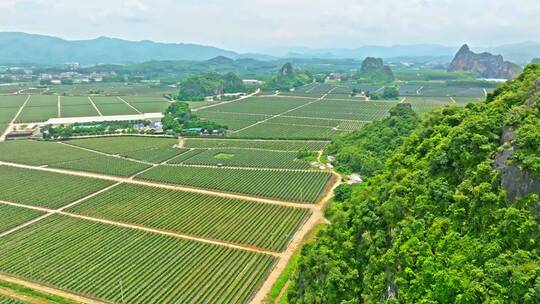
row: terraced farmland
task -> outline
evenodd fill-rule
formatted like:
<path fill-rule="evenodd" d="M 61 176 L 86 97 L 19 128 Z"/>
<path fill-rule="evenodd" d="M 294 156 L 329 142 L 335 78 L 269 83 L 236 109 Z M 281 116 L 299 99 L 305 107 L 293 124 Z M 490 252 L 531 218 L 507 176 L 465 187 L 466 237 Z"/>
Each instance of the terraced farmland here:
<path fill-rule="evenodd" d="M 111 182 L 102 180 L 80 177 L 28 169 L 19 168 L 7 166 L 0 166 L 0 200 L 34 206 L 53 208 L 59 208 L 111 185 Z"/>
<path fill-rule="evenodd" d="M 187 234 L 271 250 L 282 251 L 297 229 L 309 215 L 310 210 L 226 198 L 187 192 L 125 184 L 113 188 L 87 201 L 73 207 L 67 211 L 94 217 L 136 224 L 159 229 Z"/>
<path fill-rule="evenodd" d="M 310 203 L 314 203 L 322 193 L 330 180 L 331 174 L 327 172 L 311 171 L 288 171 L 266 170 L 249 170 L 225 168 L 186 167 L 172 166 L 159 166 L 148 171 L 138 176 L 137 178 L 146 180 L 224 191 L 263 197 Z"/>
<path fill-rule="evenodd" d="M 0 212 L 2 219 L 0 222 L 0 233 L 4 232 L 16 227 L 37 217 L 45 213 L 29 209 L 16 207 L 0 203 Z"/>
<path fill-rule="evenodd" d="M 0 272 L 34 281 L 41 282 L 51 286 L 106 301 L 121 303 L 246 303 L 266 276 L 275 261 L 273 256 L 208 244 L 137 230 L 76 219 L 58 215 L 53 215 L 39 222 L 0 239 Z"/>
<path fill-rule="evenodd" d="M 184 139 L 184 147 L 189 148 L 236 148 L 261 149 L 285 151 L 298 151 L 301 149 L 305 148 L 311 151 L 316 151 L 321 150 L 330 143 L 327 141 L 306 141 L 284 140 L 247 140 L 225 139 L 188 138 Z"/>
<path fill-rule="evenodd" d="M 124 176 L 126 177 L 131 176 L 146 169 L 151 167 L 151 165 L 139 162 L 132 161 L 116 157 L 110 156 L 100 155 L 94 157 L 71 161 L 52 164 L 51 167 L 96 173 L 119 176 Z"/>
<path fill-rule="evenodd" d="M 281 168 L 286 169 L 310 169 L 310 164 L 308 162 L 296 159 L 297 153 L 293 152 L 285 152 L 269 151 L 242 149 L 230 149 L 213 149 L 202 152 L 195 155 L 182 162 L 184 164 L 207 165 L 219 165 L 237 167 Z M 174 163 L 178 163 L 177 159 Z"/>

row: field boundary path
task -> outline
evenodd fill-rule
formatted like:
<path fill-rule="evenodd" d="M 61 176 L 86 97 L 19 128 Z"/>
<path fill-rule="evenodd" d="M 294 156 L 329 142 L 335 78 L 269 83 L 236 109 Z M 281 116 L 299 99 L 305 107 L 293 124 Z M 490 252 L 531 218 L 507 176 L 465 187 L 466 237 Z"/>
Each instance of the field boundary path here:
<path fill-rule="evenodd" d="M 311 230 L 321 223 L 329 223 L 327 219 L 324 216 L 324 208 L 333 195 L 334 189 L 342 183 L 341 178 L 337 173 L 333 172 L 334 178 L 333 180 L 334 184 L 328 189 L 320 203 L 316 205 L 316 209 L 312 210 L 312 215 L 296 233 L 285 251 L 280 256 L 278 261 L 269 275 L 250 303 L 255 304 L 263 303 L 264 300 L 287 266 L 295 252 L 302 246 L 305 238 Z"/>
<path fill-rule="evenodd" d="M 142 112 L 132 105 L 122 98 L 118 96 L 117 97 L 118 99 L 127 105 L 138 113 L 140 114 L 144 114 Z"/>
<path fill-rule="evenodd" d="M 35 290 L 49 294 L 57 295 L 61 297 L 66 298 L 78 302 L 88 304 L 106 304 L 103 302 L 81 296 L 77 294 L 66 292 L 62 290 L 49 287 L 41 284 L 23 280 L 6 275 L 0 274 L 0 280 L 19 285 L 25 286 Z"/>
<path fill-rule="evenodd" d="M 243 100 L 256 95 L 260 93 L 260 89 L 259 87 L 256 91 L 248 95 L 242 96 L 239 98 L 234 100 L 221 102 L 214 104 L 200 107 L 192 110 L 194 112 L 209 108 L 221 105 L 235 102 Z"/>
<path fill-rule="evenodd" d="M 61 115 L 61 97 L 62 96 L 58 95 L 57 100 L 57 117 L 59 118 L 63 117 Z"/>
<path fill-rule="evenodd" d="M 98 114 L 99 116 L 103 116 L 103 115 L 99 109 L 90 96 L 88 96 L 88 99 Z"/>
<path fill-rule="evenodd" d="M 262 120 L 237 130 L 236 130 L 231 133 L 237 133 L 241 131 L 245 130 L 270 120 L 284 115 L 309 105 L 320 101 L 327 97 L 330 93 L 334 91 L 338 87 L 333 87 L 333 88 L 319 98 L 288 110 L 274 115 L 272 115 L 268 118 Z"/>
<path fill-rule="evenodd" d="M 0 142 L 6 141 L 5 140 L 8 133 L 9 135 L 9 133 L 13 127 L 13 126 L 25 107 L 31 98 L 31 95 L 28 95 L 27 99 L 26 99 L 17 112 L 14 116 L 13 118 L 4 132 L 0 137 Z"/>

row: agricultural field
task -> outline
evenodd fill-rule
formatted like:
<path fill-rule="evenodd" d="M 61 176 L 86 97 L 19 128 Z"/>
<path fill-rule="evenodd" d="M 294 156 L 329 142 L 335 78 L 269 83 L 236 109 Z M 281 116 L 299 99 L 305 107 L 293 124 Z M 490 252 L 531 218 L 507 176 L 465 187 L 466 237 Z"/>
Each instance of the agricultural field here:
<path fill-rule="evenodd" d="M 67 97 L 61 96 L 60 99 L 61 108 L 60 115 L 62 117 L 74 117 L 95 116 L 99 116 L 99 114 L 92 105 L 90 101 L 87 96 Z"/>
<path fill-rule="evenodd" d="M 300 141 L 288 140 L 290 141 L 282 140 L 247 140 L 225 139 L 187 138 L 183 140 L 185 148 L 235 148 L 258 149 L 263 149 L 279 151 L 298 151 L 304 148 L 311 151 L 316 151 L 324 149 L 329 143 L 328 141 Z"/>
<path fill-rule="evenodd" d="M 388 110 L 397 104 L 397 101 L 338 101 L 324 99 L 318 102 L 314 103 L 293 111 L 287 114 L 289 116 L 325 118 L 348 120 L 370 121 L 382 119 L 388 114 Z"/>
<path fill-rule="evenodd" d="M 175 138 L 161 138 L 153 137 L 131 136 L 112 136 L 108 137 L 103 137 L 88 139 L 75 139 L 67 141 L 65 143 L 109 154 L 119 154 L 150 149 L 171 147 L 179 141 Z"/>
<path fill-rule="evenodd" d="M 89 83 L 85 84 L 61 85 L 51 85 L 48 93 L 54 94 L 71 96 L 96 94 L 116 96 L 119 95 L 132 95 L 136 96 L 138 95 L 158 97 L 162 96 L 164 94 L 176 92 L 176 90 L 163 85 L 153 85 L 133 83 Z"/>
<path fill-rule="evenodd" d="M 226 168 L 217 168 L 170 166 L 159 166 L 143 173 L 136 178 L 139 179 L 188 186 L 249 195 L 254 196 L 308 203 L 315 203 L 326 187 L 332 176 L 330 173 L 317 171 L 298 171 L 238 169 Z"/>
<path fill-rule="evenodd" d="M 197 155 L 206 151 L 205 149 L 191 149 L 167 161 L 168 164 L 181 164 L 185 161 Z"/>
<path fill-rule="evenodd" d="M 329 127 L 313 126 L 309 125 L 281 124 L 266 122 L 264 122 L 245 129 L 244 129 L 232 134 L 232 136 L 236 138 L 265 139 L 281 139 L 288 140 L 290 139 L 299 140 L 303 139 L 308 140 L 324 140 L 329 139 L 336 134 L 341 133 L 333 128 Z"/>
<path fill-rule="evenodd" d="M 275 115 L 289 110 L 313 101 L 317 99 L 294 98 L 282 97 L 253 97 L 245 99 L 239 101 L 216 106 L 203 110 L 206 112 L 216 112 L 221 113 L 221 112 L 254 114 L 271 115 Z"/>
<path fill-rule="evenodd" d="M 227 149 L 213 149 L 204 151 L 193 156 L 183 161 L 182 164 L 193 165 L 204 165 L 215 166 L 220 165 L 230 167 L 279 168 L 288 169 L 309 169 L 310 165 L 309 162 L 297 159 L 297 152 L 285 152 L 243 149 L 225 148 Z M 178 159 L 174 161 L 178 164 Z"/>
<path fill-rule="evenodd" d="M 163 148 L 154 148 L 123 153 L 122 152 L 122 156 L 137 160 L 144 161 L 157 164 L 166 161 L 189 151 L 188 149 L 174 148 L 165 147 Z"/>
<path fill-rule="evenodd" d="M 42 212 L 29 209 L 16 207 L 0 203 L 0 213 L 2 216 L 2 221 L 0 221 L 0 233 L 7 231 L 44 214 Z"/>
<path fill-rule="evenodd" d="M 122 227 L 89 221 L 58 215 L 52 215 L 34 225 L 27 227 L 0 239 L 0 272 L 37 282 L 41 282 L 50 286 L 88 296 L 103 301 L 122 303 L 242 303 L 247 302 L 275 263 L 275 258 L 270 255 L 241 250 Z"/>
<path fill-rule="evenodd" d="M 130 115 L 139 114 L 139 112 L 128 105 L 117 97 L 98 97 L 92 96 L 91 98 L 94 103 L 101 113 L 101 114 L 105 116 L 116 115 Z"/>
<path fill-rule="evenodd" d="M 62 174 L 29 169 L 18 168 L 9 166 L 0 165 L 0 200 L 27 205 L 51 208 L 59 208 L 98 191 L 111 185 L 112 183 L 108 181 L 101 180 L 83 177 L 78 177 Z"/>
<path fill-rule="evenodd" d="M 19 116 L 16 121 L 19 123 L 34 122 L 39 122 L 48 120 L 50 118 L 54 118 L 58 117 L 58 97 L 50 95 L 32 95 L 28 102 Z"/>
<path fill-rule="evenodd" d="M 97 156 L 97 154 L 72 147 L 53 142 L 26 140 L 22 141 L 8 141 L 0 143 L 0 161 L 2 161 L 32 165 L 45 165 L 82 159 L 87 158 L 91 158 Z"/>
<path fill-rule="evenodd" d="M 257 122 L 271 117 L 270 115 L 258 114 L 234 113 L 228 113 L 205 111 L 198 111 L 194 113 L 200 117 L 205 119 L 210 120 L 219 124 L 227 126 L 231 130 L 238 130 L 253 124 Z"/>
<path fill-rule="evenodd" d="M 25 302 L 20 301 L 13 298 L 8 297 L 0 295 L 0 304 L 25 304 Z"/>
<path fill-rule="evenodd" d="M 167 101 L 162 98 L 158 97 L 147 96 L 143 97 L 139 96 L 122 96 L 124 97 L 119 97 L 141 112 L 144 113 L 164 112 L 169 105 Z"/>
<path fill-rule="evenodd" d="M 117 157 L 102 155 L 98 155 L 94 157 L 52 164 L 50 167 L 72 170 L 79 171 L 83 171 L 95 173 L 127 177 L 132 176 L 142 171 L 151 167 L 151 165 L 145 163 L 133 161 Z"/>
<path fill-rule="evenodd" d="M 407 97 L 405 102 L 411 104 L 413 109 L 418 115 L 422 115 L 435 109 L 453 103 L 451 99 L 447 97 Z"/>
<path fill-rule="evenodd" d="M 71 208 L 66 211 L 88 216 L 140 225 L 148 227 L 192 235 L 271 250 L 282 251 L 297 229 L 306 219 L 311 211 L 307 209 L 295 208 L 220 197 L 151 187 L 124 184 L 113 188 L 101 194 Z"/>

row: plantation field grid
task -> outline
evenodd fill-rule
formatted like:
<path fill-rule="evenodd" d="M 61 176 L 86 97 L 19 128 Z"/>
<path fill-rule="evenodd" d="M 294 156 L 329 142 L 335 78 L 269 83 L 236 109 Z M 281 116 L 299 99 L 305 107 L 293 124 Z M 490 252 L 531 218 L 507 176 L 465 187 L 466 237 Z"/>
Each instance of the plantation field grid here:
<path fill-rule="evenodd" d="M 38 211 L 6 205 L 5 205 L 0 202 L 0 212 L 2 219 L 0 222 L 0 233 L 4 232 L 16 227 L 37 217 L 44 214 L 44 213 Z"/>
<path fill-rule="evenodd" d="M 256 170 L 249 170 L 225 168 L 192 167 L 172 166 L 159 166 L 143 173 L 136 178 L 140 179 L 203 188 L 270 198 L 309 203 L 315 203 L 324 190 L 331 177 L 329 172 L 309 171 Z"/>
<path fill-rule="evenodd" d="M 283 151 L 298 151 L 302 149 L 306 149 L 310 151 L 316 151 L 324 149 L 329 143 L 328 141 L 311 141 L 279 140 L 246 140 L 224 139 L 220 139 L 214 138 L 210 139 L 204 138 L 187 138 L 183 140 L 184 148 L 236 148 L 257 149 L 261 149 Z"/>
<path fill-rule="evenodd" d="M 243 303 L 247 302 L 275 262 L 274 256 L 235 249 L 121 227 L 88 221 L 57 215 L 53 215 L 39 222 L 0 239 L 0 272 L 38 282 L 42 282 L 57 288 L 77 293 L 101 300 L 122 303 Z"/>
<path fill-rule="evenodd" d="M 126 184 L 111 189 L 66 211 L 75 213 L 118 221 L 138 224 L 149 227 L 190 234 L 250 246 L 279 251 L 283 250 L 294 233 L 309 215 L 310 210 L 240 200 L 158 188 Z"/>
<path fill-rule="evenodd" d="M 272 168 L 295 169 L 309 169 L 310 165 L 309 162 L 297 159 L 297 152 L 285 152 L 243 149 L 231 148 L 226 148 L 224 149 L 213 149 L 200 152 L 180 162 L 177 158 L 168 163 L 178 163 L 200 165 L 207 165 L 214 166 L 218 165 L 236 167 Z"/>

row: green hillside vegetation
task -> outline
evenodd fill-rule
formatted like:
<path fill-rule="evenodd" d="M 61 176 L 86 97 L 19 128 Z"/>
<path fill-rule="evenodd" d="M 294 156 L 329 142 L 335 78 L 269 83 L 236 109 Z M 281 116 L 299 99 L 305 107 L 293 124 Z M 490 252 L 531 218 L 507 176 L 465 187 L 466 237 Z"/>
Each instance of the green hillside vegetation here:
<path fill-rule="evenodd" d="M 359 173 L 365 177 L 370 177 L 384 169 L 384 160 L 388 158 L 395 149 L 401 145 L 406 137 L 411 134 L 419 123 L 419 118 L 413 110 L 410 104 L 399 104 L 390 110 L 390 116 L 380 121 L 371 122 L 360 129 L 351 133 L 345 133 L 334 138 L 327 149 L 326 153 L 330 155 L 334 155 L 336 159 L 335 164 L 337 170 L 343 173 Z"/>
<path fill-rule="evenodd" d="M 245 87 L 241 79 L 233 73 L 228 73 L 223 75 L 216 73 L 208 73 L 189 77 L 181 81 L 179 85 L 179 93 L 174 97 L 178 100 L 187 101 L 203 101 L 208 96 L 214 96 L 226 93 L 236 93 L 245 91 Z"/>
<path fill-rule="evenodd" d="M 356 77 L 357 81 L 363 83 L 384 83 L 393 82 L 395 79 L 394 75 L 391 69 L 388 65 L 384 65 L 383 60 L 380 58 L 367 57 L 362 63 L 360 71 Z"/>
<path fill-rule="evenodd" d="M 303 85 L 311 83 L 313 80 L 313 76 L 309 72 L 296 70 L 293 67 L 291 63 L 285 63 L 280 69 L 277 74 L 277 75 L 265 82 L 264 89 L 269 90 L 273 90 L 288 91 L 292 88 L 299 87 Z"/>
<path fill-rule="evenodd" d="M 351 200 L 332 207 L 332 225 L 320 233 L 317 242 L 304 247 L 298 269 L 288 292 L 289 303 L 540 303 L 540 229 L 539 188 L 531 189 L 512 200 L 508 194 L 510 187 L 525 187 L 519 179 L 503 185 L 503 174 L 494 165 L 502 152 L 511 147 L 517 151 L 511 161 L 521 169 L 520 177 L 538 176 L 540 95 L 540 65 L 531 65 L 515 80 L 509 81 L 489 96 L 485 102 L 470 104 L 465 108 L 450 106 L 431 112 L 387 161 L 384 170 L 354 189 Z M 515 131 L 516 139 L 504 144 L 500 143 L 509 128 Z M 502 164 L 503 170 L 512 165 L 507 162 Z"/>

